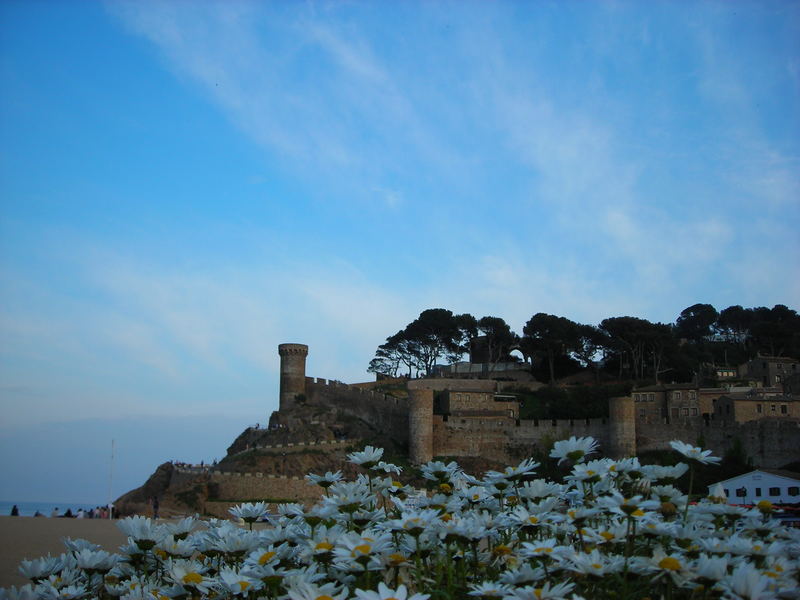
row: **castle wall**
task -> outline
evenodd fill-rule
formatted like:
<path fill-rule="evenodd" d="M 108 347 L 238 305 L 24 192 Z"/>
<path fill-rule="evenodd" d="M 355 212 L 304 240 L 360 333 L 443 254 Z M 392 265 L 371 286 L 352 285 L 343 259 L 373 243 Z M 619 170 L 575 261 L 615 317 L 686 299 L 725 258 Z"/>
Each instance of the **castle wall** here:
<path fill-rule="evenodd" d="M 171 486 L 176 486 L 198 480 L 199 475 L 215 492 L 216 502 L 224 502 L 231 505 L 247 501 L 258 501 L 268 499 L 294 500 L 299 502 L 310 503 L 316 502 L 324 492 L 323 488 L 310 484 L 302 477 L 279 476 L 260 472 L 250 472 L 244 473 L 220 471 L 207 471 L 202 474 L 190 469 L 178 469 L 173 475 Z"/>
<path fill-rule="evenodd" d="M 574 436 L 578 437 L 591 436 L 598 440 L 604 451 L 609 442 L 608 425 L 606 419 L 552 420 L 516 420 L 508 418 L 472 418 L 450 417 L 446 422 L 441 415 L 434 415 L 433 426 L 434 456 L 478 456 L 497 461 L 508 462 L 534 450 L 546 450 L 556 441 Z"/>
<path fill-rule="evenodd" d="M 669 442 L 676 439 L 695 445 L 702 441 L 703 447 L 712 450 L 715 456 L 721 457 L 740 443 L 745 453 L 755 466 L 767 468 L 780 468 L 789 463 L 800 460 L 800 420 L 764 419 L 742 423 L 717 419 L 707 423 L 701 418 L 687 418 L 676 420 L 672 420 L 668 423 L 637 424 L 637 452 L 652 450 L 670 450 Z"/>
<path fill-rule="evenodd" d="M 452 391 L 481 392 L 495 392 L 498 388 L 498 383 L 493 380 L 469 379 L 435 378 L 421 380 L 426 388 L 435 391 L 441 391 L 448 390 Z"/>
<path fill-rule="evenodd" d="M 308 400 L 312 403 L 332 406 L 344 412 L 367 422 L 380 432 L 391 435 L 392 439 L 402 444 L 408 444 L 409 416 L 409 400 L 374 391 L 323 379 L 306 378 L 305 387 Z"/>

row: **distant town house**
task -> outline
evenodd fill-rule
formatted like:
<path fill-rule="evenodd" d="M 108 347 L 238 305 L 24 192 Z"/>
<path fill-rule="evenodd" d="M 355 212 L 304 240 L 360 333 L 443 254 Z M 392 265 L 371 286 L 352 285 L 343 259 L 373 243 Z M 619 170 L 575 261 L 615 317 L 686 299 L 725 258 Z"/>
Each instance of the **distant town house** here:
<path fill-rule="evenodd" d="M 738 423 L 742 423 L 767 418 L 775 418 L 796 419 L 800 418 L 800 400 L 792 395 L 784 395 L 778 388 L 758 388 L 746 392 L 730 393 L 723 395 L 716 400 L 714 408 L 714 418 Z"/>
<path fill-rule="evenodd" d="M 750 378 L 755 381 L 757 385 L 764 387 L 781 386 L 792 376 L 800 373 L 800 361 L 792 358 L 784 357 L 758 356 L 740 366 L 739 373 L 740 377 Z"/>
<path fill-rule="evenodd" d="M 800 503 L 800 474 L 789 471 L 768 469 L 760 469 L 713 484 L 709 488 L 709 495 L 720 484 L 725 492 L 729 504 L 755 504 L 763 500 L 767 500 L 774 504 L 789 504 Z"/>

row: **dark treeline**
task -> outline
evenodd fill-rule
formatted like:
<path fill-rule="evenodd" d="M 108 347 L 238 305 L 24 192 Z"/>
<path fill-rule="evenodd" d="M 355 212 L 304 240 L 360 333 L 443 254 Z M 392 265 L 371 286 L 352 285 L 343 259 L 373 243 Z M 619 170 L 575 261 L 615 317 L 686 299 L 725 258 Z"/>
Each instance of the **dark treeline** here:
<path fill-rule="evenodd" d="M 525 325 L 520 336 L 500 317 L 488 316 L 477 319 L 469 314 L 457 315 L 446 309 L 436 308 L 423 311 L 418 317 L 379 346 L 368 368 L 369 372 L 394 377 L 431 375 L 436 364 L 459 362 L 469 352 L 471 343 L 479 336 L 484 355 L 491 367 L 501 362 L 523 362 L 539 379 L 552 381 L 583 369 L 591 369 L 597 378 L 661 382 L 699 382 L 707 366 L 736 366 L 759 354 L 800 358 L 800 318 L 796 311 L 785 306 L 747 308 L 737 305 L 718 311 L 711 304 L 695 304 L 682 311 L 674 323 L 654 323 L 644 319 L 628 316 L 606 318 L 597 325 L 577 323 L 561 316 L 536 312 Z"/>

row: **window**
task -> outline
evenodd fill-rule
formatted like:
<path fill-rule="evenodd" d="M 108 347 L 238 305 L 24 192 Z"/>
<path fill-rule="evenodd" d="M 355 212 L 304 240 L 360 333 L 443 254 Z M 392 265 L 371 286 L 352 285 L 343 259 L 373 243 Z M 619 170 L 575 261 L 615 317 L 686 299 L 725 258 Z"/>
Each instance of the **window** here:
<path fill-rule="evenodd" d="M 689 412 L 689 409 L 685 407 L 681 409 L 681 414 L 684 416 L 688 416 Z"/>
<path fill-rule="evenodd" d="M 730 497 L 730 491 L 729 489 L 725 489 L 725 493 L 726 497 Z"/>
<path fill-rule="evenodd" d="M 762 404 L 759 403 L 756 405 L 757 413 L 760 414 L 763 412 L 763 408 Z"/>
<path fill-rule="evenodd" d="M 698 408 L 694 407 L 692 408 L 691 409 L 691 415 L 693 416 L 697 416 L 698 414 Z"/>
<path fill-rule="evenodd" d="M 761 489 L 760 487 L 756 487 L 755 490 L 755 495 L 756 497 L 760 497 L 761 495 Z"/>
<path fill-rule="evenodd" d="M 634 401 L 636 402 L 640 402 L 640 394 L 634 394 Z"/>
<path fill-rule="evenodd" d="M 776 412 L 776 404 L 771 404 L 771 412 L 774 413 Z"/>
<path fill-rule="evenodd" d="M 645 417 L 646 415 L 646 409 L 642 408 L 640 408 L 639 411 L 639 416 L 641 417 Z"/>
<path fill-rule="evenodd" d="M 648 401 L 653 402 L 655 399 L 655 394 L 653 393 L 649 393 L 648 396 Z"/>
<path fill-rule="evenodd" d="M 694 390 L 690 390 L 692 391 L 689 391 L 689 399 L 691 400 L 695 400 L 696 398 L 696 393 Z"/>
<path fill-rule="evenodd" d="M 736 490 L 736 496 L 739 497 L 745 497 L 747 491 L 745 487 L 741 487 Z"/>
<path fill-rule="evenodd" d="M 769 495 L 772 496 L 779 496 L 780 494 L 780 488 L 778 487 L 770 487 L 769 490 Z"/>
<path fill-rule="evenodd" d="M 800 487 L 796 486 L 792 486 L 787 489 L 789 497 L 790 496 L 796 496 L 800 495 Z"/>
<path fill-rule="evenodd" d="M 673 392 L 673 399 L 676 400 L 681 400 L 681 398 L 682 396 L 680 391 L 677 391 Z"/>
<path fill-rule="evenodd" d="M 788 405 L 784 404 L 782 404 L 780 408 L 781 408 L 781 414 L 785 415 L 788 414 Z"/>

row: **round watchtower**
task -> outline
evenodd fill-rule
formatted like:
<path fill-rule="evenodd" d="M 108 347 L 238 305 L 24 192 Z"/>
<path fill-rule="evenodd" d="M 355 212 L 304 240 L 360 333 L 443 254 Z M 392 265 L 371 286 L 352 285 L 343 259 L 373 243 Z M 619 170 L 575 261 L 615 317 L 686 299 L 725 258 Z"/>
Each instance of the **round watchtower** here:
<path fill-rule="evenodd" d="M 408 386 L 409 402 L 409 449 L 410 459 L 413 464 L 421 464 L 431 461 L 433 457 L 433 389 L 415 388 L 411 382 Z"/>
<path fill-rule="evenodd" d="M 615 397 L 609 399 L 609 454 L 611 458 L 619 459 L 627 457 L 635 456 L 637 451 L 636 442 L 635 409 L 633 399 L 629 397 Z"/>
<path fill-rule="evenodd" d="M 308 346 L 303 344 L 288 343 L 278 345 L 278 351 L 281 358 L 280 367 L 280 385 L 279 410 L 283 411 L 293 407 L 297 396 L 305 394 L 305 372 L 306 358 L 308 354 Z"/>

